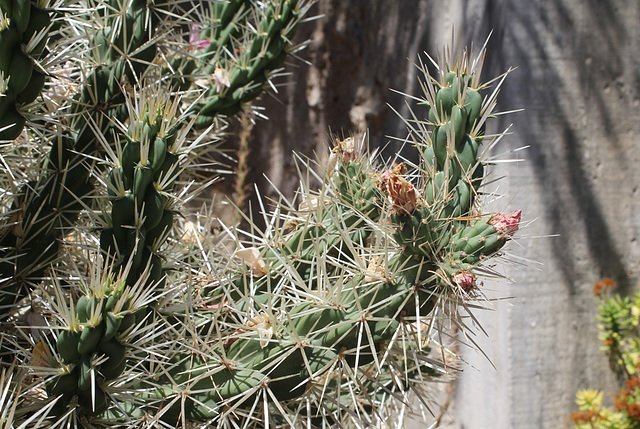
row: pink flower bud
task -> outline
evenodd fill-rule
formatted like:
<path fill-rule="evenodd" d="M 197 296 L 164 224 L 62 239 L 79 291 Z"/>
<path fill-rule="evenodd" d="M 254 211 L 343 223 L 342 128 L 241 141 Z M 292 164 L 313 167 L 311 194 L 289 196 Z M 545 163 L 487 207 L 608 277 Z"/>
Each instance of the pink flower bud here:
<path fill-rule="evenodd" d="M 201 39 L 200 31 L 198 26 L 195 23 L 191 28 L 192 32 L 191 32 L 189 40 L 189 44 L 191 49 L 202 49 L 206 48 L 210 45 L 210 41 Z"/>
<path fill-rule="evenodd" d="M 511 213 L 503 214 L 499 213 L 491 217 L 489 222 L 501 236 L 511 236 L 518 230 L 521 217 L 521 210 L 517 210 Z"/>
<path fill-rule="evenodd" d="M 476 278 L 472 273 L 465 271 L 459 271 L 453 276 L 453 280 L 455 284 L 456 284 L 465 291 L 467 291 L 474 287 Z"/>
<path fill-rule="evenodd" d="M 390 170 L 387 170 L 380 175 L 379 179 L 379 183 L 380 183 L 382 188 L 386 189 L 386 183 L 390 178 L 392 174 Z"/>

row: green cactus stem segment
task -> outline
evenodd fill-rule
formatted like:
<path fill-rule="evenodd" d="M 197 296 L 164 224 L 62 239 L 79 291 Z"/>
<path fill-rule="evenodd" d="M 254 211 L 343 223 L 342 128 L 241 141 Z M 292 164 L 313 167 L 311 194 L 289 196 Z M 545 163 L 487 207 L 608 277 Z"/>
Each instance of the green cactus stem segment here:
<path fill-rule="evenodd" d="M 179 171 L 179 158 L 170 151 L 176 132 L 170 123 L 163 124 L 164 107 L 160 106 L 157 112 L 151 111 L 139 112 L 138 118 L 132 118 L 127 134 L 132 140 L 126 143 L 122 151 L 121 167 L 115 167 L 108 177 L 114 181 L 110 183 L 113 189 L 124 186 L 119 192 L 123 192 L 125 196 L 116 196 L 112 203 L 111 218 L 112 227 L 105 230 L 101 236 L 101 248 L 108 254 L 118 260 L 120 269 L 131 263 L 127 284 L 135 284 L 142 272 L 147 270 L 149 274 L 148 282 L 157 283 L 162 281 L 163 275 L 161 258 L 156 255 L 173 224 L 173 214 L 168 206 L 174 180 L 166 176 L 168 171 Z M 124 179 L 122 184 L 118 183 L 119 178 Z M 169 130 L 161 133 L 161 129 Z"/>
<path fill-rule="evenodd" d="M 249 379 L 250 383 L 240 385 L 229 391 L 222 390 L 216 383 L 217 376 L 208 370 L 212 365 L 185 355 L 174 358 L 182 363 L 175 377 L 177 383 L 192 384 L 190 399 L 195 404 L 210 403 L 212 392 L 217 392 L 219 403 L 260 386 L 268 386 L 278 400 L 288 400 L 301 396 L 306 390 L 306 382 L 328 369 L 341 356 L 349 355 L 351 360 L 358 359 L 363 365 L 373 360 L 373 353 L 379 352 L 379 345 L 393 335 L 402 313 L 402 307 L 408 300 L 409 295 L 415 290 L 415 277 L 407 278 L 403 275 L 393 282 L 374 282 L 363 287 L 363 277 L 355 277 L 346 285 L 340 305 L 318 308 L 318 304 L 310 302 L 297 305 L 289 311 L 290 328 L 280 330 L 291 334 L 279 334 L 266 341 L 256 329 L 240 333 L 231 341 L 218 345 L 225 349 L 226 365 L 237 368 L 233 373 L 235 378 Z M 373 345 L 367 340 L 362 341 L 363 332 L 369 332 Z M 365 318 L 359 307 L 368 309 Z"/>
<path fill-rule="evenodd" d="M 499 214 L 479 219 L 473 221 L 466 227 L 453 236 L 451 242 L 451 252 L 462 261 L 466 263 L 473 264 L 479 262 L 482 257 L 486 257 L 494 254 L 500 250 L 511 236 L 518 230 L 521 217 L 521 210 L 506 214 Z"/>
<path fill-rule="evenodd" d="M 34 62 L 46 56 L 45 47 L 47 40 L 47 33 L 51 23 L 50 14 L 38 7 L 29 0 L 14 1 L 11 7 L 0 7 L 0 75 L 5 81 L 5 87 L 0 93 L 0 140 L 15 140 L 21 133 L 26 121 L 25 117 L 21 111 L 21 107 L 34 101 L 42 91 L 47 77 Z"/>
<path fill-rule="evenodd" d="M 417 274 L 422 268 L 400 269 L 404 262 L 404 256 L 398 255 L 389 262 L 391 271 L 401 271 L 394 280 L 366 283 L 361 275 L 350 279 L 344 288 L 338 304 L 330 305 L 308 302 L 297 305 L 287 312 L 288 316 L 284 326 L 275 327 L 273 336 L 267 340 L 255 328 L 240 332 L 230 341 L 218 345 L 224 349 L 225 365 L 236 368 L 231 374 L 242 374 L 243 380 L 251 380 L 247 385 L 241 384 L 231 391 L 223 390 L 216 384 L 217 370 L 229 375 L 229 371 L 210 369 L 216 366 L 183 354 L 174 359 L 181 362 L 176 379 L 179 385 L 192 385 L 189 401 L 194 404 L 193 414 L 214 416 L 218 409 L 212 405 L 211 392 L 217 391 L 217 404 L 226 403 L 231 399 L 250 391 L 268 387 L 277 400 L 284 401 L 299 397 L 307 391 L 309 382 L 320 377 L 341 359 L 352 364 L 366 365 L 372 362 L 384 343 L 392 337 L 400 325 L 414 294 L 426 297 L 421 308 L 421 313 L 428 314 L 434 306 L 434 301 L 427 291 L 436 288 L 435 276 L 428 274 L 429 270 L 425 268 L 422 275 Z M 176 393 L 165 392 L 167 402 L 171 402 Z M 241 400 L 251 402 L 251 398 L 245 395 Z"/>
<path fill-rule="evenodd" d="M 170 123 L 163 123 L 165 105 L 159 105 L 157 112 L 153 110 L 153 105 L 148 105 L 145 110 L 133 115 L 127 133 L 131 139 L 122 150 L 121 166 L 113 169 L 108 176 L 112 190 L 124 186 L 124 196 L 114 195 L 110 219 L 113 226 L 102 231 L 100 245 L 111 271 L 115 272 L 122 271 L 127 273 L 122 283 L 127 286 L 134 286 L 142 281 L 160 289 L 164 283 L 162 260 L 157 254 L 172 226 L 173 216 L 171 211 L 166 209 L 166 198 L 159 192 L 170 193 L 174 182 L 164 177 L 161 183 L 155 179 L 163 177 L 162 169 L 170 170 L 178 168 L 179 158 L 169 153 L 175 132 Z M 109 287 L 110 293 L 100 297 L 87 295 L 81 296 L 76 305 L 77 318 L 84 325 L 78 335 L 66 330 L 61 333 L 56 344 L 58 352 L 65 362 L 80 365 L 79 390 L 88 390 L 90 379 L 98 380 L 98 390 L 101 384 L 117 378 L 125 369 L 127 348 L 121 341 L 132 325 L 131 319 L 143 314 L 146 309 L 133 309 L 119 303 L 123 285 L 118 288 Z M 81 406 L 82 412 L 88 415 L 96 415 L 102 412 L 105 405 L 101 402 L 97 409 Z M 101 358 L 100 364 L 89 364 L 94 358 Z M 77 348 L 75 354 L 70 347 L 75 343 Z M 108 408 L 111 401 L 105 398 L 104 402 Z M 122 183 L 117 183 L 118 178 L 125 179 Z M 164 161 L 173 163 L 167 166 Z"/>
<path fill-rule="evenodd" d="M 263 92 L 271 74 L 281 68 L 287 55 L 287 48 L 291 43 L 301 16 L 305 12 L 297 0 L 281 0 L 270 2 L 265 10 L 255 13 L 249 0 L 236 0 L 214 4 L 212 13 L 213 19 L 211 27 L 201 30 L 201 35 L 194 35 L 195 47 L 203 47 L 197 53 L 199 59 L 185 58 L 177 58 L 173 65 L 176 69 L 212 77 L 216 81 L 205 95 L 205 102 L 196 107 L 194 111 L 198 113 L 196 128 L 206 126 L 212 122 L 216 115 L 232 116 L 242 110 L 243 105 L 251 101 Z M 229 56 L 219 54 L 222 52 L 239 53 Z M 199 64 L 194 66 L 193 62 L 201 62 L 202 71 Z"/>
<path fill-rule="evenodd" d="M 81 326 L 69 326 L 59 332 L 55 345 L 58 354 L 67 367 L 74 368 L 69 372 L 62 371 L 59 376 L 51 378 L 46 385 L 48 395 L 60 395 L 59 404 L 54 412 L 64 413 L 73 400 L 74 396 L 92 398 L 91 400 L 81 399 L 78 404 L 78 413 L 87 416 L 96 416 L 105 412 L 112 402 L 104 392 L 103 386 L 121 375 L 125 369 L 127 349 L 123 342 L 127 336 L 135 309 L 128 300 L 124 301 L 122 297 L 125 286 L 124 282 L 107 277 L 103 280 L 107 286 L 104 292 L 99 296 L 91 293 L 80 297 L 75 307 L 77 319 Z"/>

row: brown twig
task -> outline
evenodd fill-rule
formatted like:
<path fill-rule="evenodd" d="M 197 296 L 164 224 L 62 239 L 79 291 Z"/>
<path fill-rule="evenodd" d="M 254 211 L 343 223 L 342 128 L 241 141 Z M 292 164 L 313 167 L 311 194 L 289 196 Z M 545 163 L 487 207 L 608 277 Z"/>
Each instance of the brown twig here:
<path fill-rule="evenodd" d="M 250 142 L 252 138 L 252 132 L 254 124 L 250 113 L 245 112 L 241 114 L 240 123 L 240 128 L 237 153 L 237 165 L 235 171 L 235 178 L 233 194 L 233 200 L 235 205 L 240 208 L 244 207 L 245 203 L 249 196 L 248 191 L 249 185 L 246 181 L 250 170 L 248 162 L 248 158 L 250 154 Z M 240 214 L 236 212 L 236 222 L 240 221 Z"/>

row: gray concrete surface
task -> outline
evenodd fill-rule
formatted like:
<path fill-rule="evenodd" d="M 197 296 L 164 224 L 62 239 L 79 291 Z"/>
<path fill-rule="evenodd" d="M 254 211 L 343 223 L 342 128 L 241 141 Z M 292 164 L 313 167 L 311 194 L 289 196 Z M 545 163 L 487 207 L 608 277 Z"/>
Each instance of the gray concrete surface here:
<path fill-rule="evenodd" d="M 469 371 L 459 380 L 455 416 L 459 428 L 566 428 L 568 412 L 574 410 L 573 395 L 578 388 L 596 387 L 612 393 L 618 388 L 598 347 L 595 322 L 596 304 L 591 292 L 594 282 L 605 276 L 616 280 L 624 292 L 638 288 L 638 188 L 640 177 L 638 149 L 640 63 L 638 59 L 640 28 L 640 3 L 633 1 L 531 1 L 517 2 L 494 2 L 492 26 L 497 32 L 490 51 L 495 72 L 511 65 L 518 67 L 502 92 L 501 107 L 505 110 L 523 107 L 526 111 L 502 122 L 513 121 L 513 135 L 508 140 L 509 147 L 531 146 L 524 154 L 527 160 L 516 168 L 501 165 L 500 172 L 509 175 L 502 190 L 513 207 L 521 207 L 532 224 L 523 230 L 517 246 L 511 246 L 512 254 L 541 263 L 506 267 L 506 273 L 517 281 L 509 286 L 499 285 L 497 296 L 512 294 L 515 298 L 497 306 L 495 313 L 482 315 L 490 335 L 482 344 L 497 365 L 495 371 L 481 363 L 480 371 Z M 470 7 L 463 20 L 473 16 L 483 19 L 487 9 Z"/>

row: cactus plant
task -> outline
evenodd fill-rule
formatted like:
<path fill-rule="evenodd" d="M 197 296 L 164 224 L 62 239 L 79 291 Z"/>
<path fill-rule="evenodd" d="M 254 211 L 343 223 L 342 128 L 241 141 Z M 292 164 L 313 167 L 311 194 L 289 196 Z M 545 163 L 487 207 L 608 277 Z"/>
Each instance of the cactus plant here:
<path fill-rule="evenodd" d="M 1 303 L 7 310 L 4 324 L 17 327 L 21 335 L 1 334 L 3 358 L 10 365 L 0 378 L 9 411 L 2 419 L 27 427 L 188 427 L 195 424 L 240 427 L 400 426 L 414 393 L 427 405 L 428 381 L 449 373 L 445 347 L 433 334 L 449 321 L 459 323 L 458 310 L 480 294 L 476 276 L 485 260 L 497 255 L 519 228 L 521 212 L 482 215 L 479 209 L 485 165 L 480 144 L 498 139 L 484 134 L 495 107 L 499 84 L 491 90 L 479 81 L 484 53 L 473 59 L 464 51 L 454 58 L 445 55 L 434 79 L 422 65 L 424 95 L 419 108 L 405 121 L 419 160 L 391 165 L 370 158 L 363 142 L 352 137 L 336 142 L 326 165 L 304 167 L 323 184 L 316 190 L 303 181 L 296 205 L 285 198 L 266 216 L 266 230 L 222 226 L 223 236 L 213 235 L 208 211 L 189 217 L 184 204 L 204 187 L 187 177 L 205 146 L 221 138 L 226 117 L 243 110 L 275 78 L 292 46 L 292 33 L 312 3 L 292 0 L 265 2 L 226 0 L 179 11 L 180 4 L 113 0 L 105 2 L 54 2 L 37 5 L 50 19 L 35 31 L 21 30 L 25 4 L 0 2 L 9 23 L 0 33 L 11 30 L 24 38 L 37 33 L 37 59 L 50 79 L 68 74 L 38 96 L 5 101 L 30 120 L 13 120 L 3 137 L 11 139 L 25 126 L 21 144 L 1 147 L 13 170 L 2 178 L 4 196 L 0 240 Z M 4 94 L 20 93 L 10 77 Z M 55 87 L 70 82 L 67 93 Z"/>
<path fill-rule="evenodd" d="M 184 63 L 187 70 L 172 75 L 166 84 L 170 88 L 178 87 L 194 97 L 184 115 L 200 112 L 197 122 L 202 132 L 224 115 L 233 114 L 258 95 L 278 73 L 300 18 L 309 7 L 309 3 L 290 0 L 271 2 L 269 7 L 249 1 L 217 2 L 198 12 L 195 24 L 191 16 L 181 19 L 166 19 L 175 16 L 173 2 L 155 3 L 115 0 L 84 5 L 52 3 L 50 15 L 67 12 L 55 22 L 73 23 L 68 26 L 57 25 L 58 55 L 62 56 L 74 46 L 81 57 L 63 64 L 73 73 L 69 78 L 85 82 L 58 114 L 55 126 L 59 128 L 53 137 L 46 137 L 40 144 L 51 146 L 48 154 L 37 168 L 41 173 L 16 190 L 12 210 L 24 214 L 15 227 L 5 229 L 1 237 L 2 257 L 0 272 L 6 279 L 2 303 L 16 302 L 28 293 L 29 283 L 43 276 L 48 264 L 56 258 L 63 232 L 73 226 L 79 213 L 84 207 L 81 201 L 90 197 L 93 187 L 87 162 L 103 153 L 98 136 L 110 139 L 118 134 L 116 122 L 126 122 L 128 114 L 124 96 L 127 89 L 150 85 L 154 81 L 167 81 L 166 72 L 174 63 Z M 187 24 L 193 25 L 193 34 L 214 39 L 205 46 L 201 43 L 189 43 L 182 34 L 172 35 Z M 26 112 L 32 106 L 15 104 L 10 78 L 5 76 L 3 103 Z M 3 138 L 14 138 L 22 128 L 23 119 L 15 120 L 10 112 L 2 116 L 13 123 Z M 213 66 L 217 75 L 229 76 L 230 82 L 221 87 L 208 83 Z M 0 34 L 13 34 L 13 21 L 7 16 L 8 25 Z M 40 25 L 42 9 L 30 16 L 37 22 L 32 27 Z M 31 37 L 36 41 L 44 40 L 43 29 Z M 21 37 L 26 38 L 35 30 L 27 30 Z M 44 49 L 37 45 L 31 50 L 37 53 Z M 206 91 L 193 90 L 204 84 Z M 86 34 L 85 38 L 78 42 L 78 34 Z M 24 9 L 33 6 L 26 1 Z M 9 50 L 2 55 L 14 55 Z"/>

